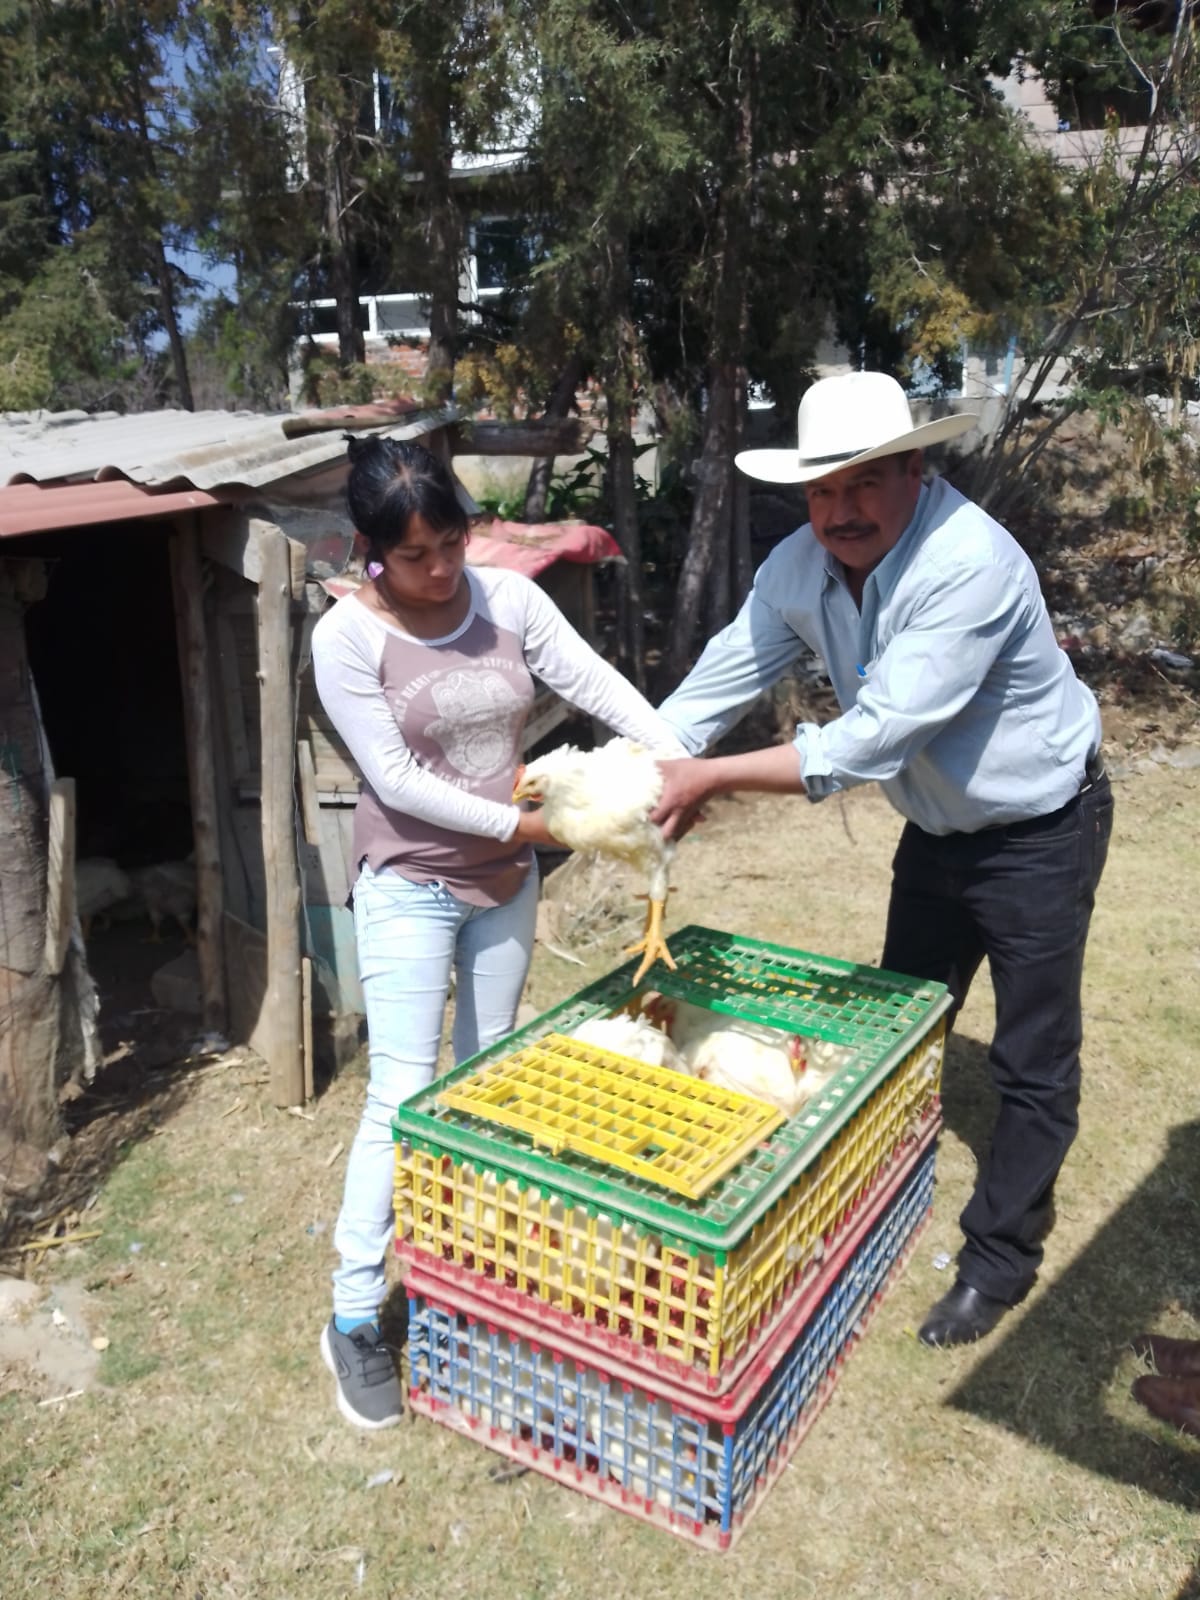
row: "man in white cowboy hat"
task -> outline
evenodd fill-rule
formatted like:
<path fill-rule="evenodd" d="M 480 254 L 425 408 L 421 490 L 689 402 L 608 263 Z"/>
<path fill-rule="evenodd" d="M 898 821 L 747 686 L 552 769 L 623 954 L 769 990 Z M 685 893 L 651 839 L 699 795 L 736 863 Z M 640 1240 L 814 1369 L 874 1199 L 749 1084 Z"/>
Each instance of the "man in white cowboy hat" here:
<path fill-rule="evenodd" d="M 820 380 L 801 399 L 797 449 L 751 450 L 736 457 L 742 471 L 770 483 L 806 483 L 810 521 L 772 550 L 737 618 L 715 638 L 659 712 L 694 754 L 705 750 L 808 649 L 823 659 L 843 714 L 826 724 L 800 723 L 792 743 L 739 755 L 664 763 L 664 795 L 655 817 L 671 835 L 685 831 L 697 806 L 715 793 L 748 790 L 805 794 L 813 801 L 876 780 L 906 821 L 895 857 L 882 967 L 947 983 L 959 1007 L 983 958 L 988 959 L 997 1005 L 989 1060 L 1001 1103 L 989 1150 L 962 1218 L 964 1242 L 953 1287 L 931 1310 L 918 1335 L 929 1345 L 957 1345 L 983 1337 L 1030 1290 L 1051 1221 L 1054 1182 L 1077 1129 L 1082 965 L 1090 915 L 1111 832 L 1112 800 L 1099 760 L 1101 729 L 1096 702 L 1056 643 L 1035 570 L 1011 535 L 942 479 L 923 482 L 921 448 L 967 431 L 976 419 L 962 414 L 915 426 L 902 388 L 887 375 L 864 372 Z"/>

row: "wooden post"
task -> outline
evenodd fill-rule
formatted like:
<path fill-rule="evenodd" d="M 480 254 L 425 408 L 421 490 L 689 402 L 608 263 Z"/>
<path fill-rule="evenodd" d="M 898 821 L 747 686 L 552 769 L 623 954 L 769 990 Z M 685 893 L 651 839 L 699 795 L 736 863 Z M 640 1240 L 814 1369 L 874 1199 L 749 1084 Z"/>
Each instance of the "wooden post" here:
<path fill-rule="evenodd" d="M 215 729 L 203 604 L 203 581 L 199 555 L 199 539 L 194 520 L 178 524 L 170 540 L 170 559 L 182 692 L 197 885 L 197 950 L 205 1030 L 223 1033 L 228 1021 L 223 946 L 223 893 L 214 741 Z"/>
<path fill-rule="evenodd" d="M 257 597 L 261 764 L 261 810 L 267 922 L 267 1008 L 272 1036 L 268 1060 L 273 1100 L 280 1108 L 304 1104 L 300 927 L 300 878 L 295 819 L 295 711 L 292 673 L 290 611 L 292 593 L 288 541 L 280 530 L 258 523 L 261 570 Z"/>
<path fill-rule="evenodd" d="M 302 1032 L 304 1083 L 305 1100 L 312 1100 L 314 1095 L 313 1021 L 312 1016 L 312 959 L 306 956 L 301 960 L 302 996 Z"/>
<path fill-rule="evenodd" d="M 301 738 L 297 743 L 297 764 L 305 837 L 307 844 L 319 847 L 322 842 L 320 803 L 313 752 L 309 740 Z"/>
<path fill-rule="evenodd" d="M 44 962 L 47 972 L 56 976 L 62 973 L 75 915 L 76 815 L 76 790 L 74 778 L 56 778 L 49 785 L 49 810 L 46 931 Z"/>
<path fill-rule="evenodd" d="M 45 588 L 43 563 L 0 561 L 0 1178 L 20 1171 L 26 1147 L 33 1153 L 47 1151 L 61 1134 L 57 1090 L 60 1052 L 63 1048 L 61 987 L 58 979 L 45 970 L 47 875 L 46 771 L 35 694 L 25 646 L 24 609 Z M 34 1160 L 29 1171 L 37 1177 L 45 1167 Z"/>

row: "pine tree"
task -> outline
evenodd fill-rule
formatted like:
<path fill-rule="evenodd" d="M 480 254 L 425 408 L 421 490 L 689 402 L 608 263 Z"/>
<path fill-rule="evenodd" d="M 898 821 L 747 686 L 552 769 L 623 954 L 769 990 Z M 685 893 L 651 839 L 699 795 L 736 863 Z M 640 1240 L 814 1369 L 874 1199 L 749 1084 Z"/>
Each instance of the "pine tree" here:
<path fill-rule="evenodd" d="M 180 113 L 188 128 L 187 161 L 181 171 L 179 201 L 197 251 L 210 268 L 233 281 L 203 305 L 189 342 L 199 364 L 211 371 L 220 401 L 276 409 L 286 406 L 297 319 L 294 304 L 300 293 L 306 264 L 318 254 L 317 228 L 305 195 L 292 177 L 304 147 L 292 148 L 293 129 L 280 93 L 280 56 L 260 7 L 247 11 L 211 3 L 192 8 L 182 69 Z"/>
<path fill-rule="evenodd" d="M 29 33 L 28 6 L 12 6 L 0 19 L 0 319 L 20 301 L 23 290 L 55 243 L 56 232 L 45 167 L 25 120 Z"/>
<path fill-rule="evenodd" d="M 35 273 L 26 279 L 19 300 L 12 292 L 0 336 L 10 378 L 20 364 L 27 401 L 44 404 L 147 404 L 162 390 L 157 340 L 166 338 L 175 400 L 192 405 L 180 316 L 189 289 L 173 256 L 185 234 L 174 203 L 180 148 L 168 57 L 180 20 L 180 6 L 165 0 L 135 5 L 114 0 L 107 4 L 15 7 L 9 18 L 9 52 L 20 73 L 17 99 L 10 102 L 7 144 L 26 173 L 36 172 L 41 201 L 37 225 L 50 249 L 34 253 Z M 95 332 L 76 349 L 64 338 L 75 325 L 91 323 Z"/>

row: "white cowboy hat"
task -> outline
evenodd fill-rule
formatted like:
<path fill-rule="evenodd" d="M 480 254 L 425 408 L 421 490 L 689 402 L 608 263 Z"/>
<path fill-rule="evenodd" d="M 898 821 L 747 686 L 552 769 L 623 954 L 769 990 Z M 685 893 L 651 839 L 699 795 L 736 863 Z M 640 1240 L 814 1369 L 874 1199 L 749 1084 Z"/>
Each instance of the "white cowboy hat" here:
<path fill-rule="evenodd" d="M 772 448 L 743 451 L 735 457 L 737 467 L 750 476 L 769 483 L 805 483 L 853 464 L 943 441 L 967 432 L 977 421 L 976 414 L 962 413 L 914 426 L 907 398 L 898 381 L 883 373 L 855 372 L 816 381 L 802 396 L 798 414 L 798 440 L 797 449 Z"/>

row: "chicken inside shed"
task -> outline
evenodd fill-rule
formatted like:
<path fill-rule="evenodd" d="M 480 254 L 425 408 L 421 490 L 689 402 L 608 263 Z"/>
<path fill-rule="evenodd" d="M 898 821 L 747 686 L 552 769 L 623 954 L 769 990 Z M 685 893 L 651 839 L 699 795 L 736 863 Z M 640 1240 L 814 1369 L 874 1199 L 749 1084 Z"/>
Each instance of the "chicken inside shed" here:
<path fill-rule="evenodd" d="M 75 895 L 76 907 L 85 940 L 89 937 L 94 923 L 98 926 L 107 921 L 108 913 L 127 899 L 132 891 L 129 876 L 113 858 L 96 856 L 78 859 L 75 868 Z"/>
<path fill-rule="evenodd" d="M 150 922 L 152 941 L 159 942 L 164 924 L 170 922 L 176 923 L 187 944 L 194 943 L 193 923 L 196 911 L 196 868 L 191 860 L 161 862 L 134 870 L 130 875 L 133 893 Z"/>

